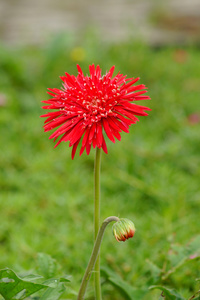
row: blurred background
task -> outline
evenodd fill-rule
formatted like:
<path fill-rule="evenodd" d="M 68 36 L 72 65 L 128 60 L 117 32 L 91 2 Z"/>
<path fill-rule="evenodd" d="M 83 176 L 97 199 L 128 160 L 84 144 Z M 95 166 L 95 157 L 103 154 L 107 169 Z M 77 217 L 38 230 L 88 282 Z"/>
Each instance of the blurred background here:
<path fill-rule="evenodd" d="M 71 288 L 77 291 L 90 255 L 93 242 L 93 173 L 94 151 L 88 156 L 76 154 L 74 161 L 71 160 L 71 150 L 65 142 L 53 150 L 53 141 L 48 139 L 50 133 L 43 133 L 43 120 L 38 117 L 45 112 L 41 108 L 41 100 L 48 99 L 47 88 L 61 88 L 61 78 L 66 72 L 77 75 L 76 63 L 80 64 L 86 75 L 90 64 L 99 64 L 104 74 L 112 65 L 116 65 L 115 74 L 120 72 L 130 77 L 141 77 L 140 82 L 148 87 L 151 101 L 141 101 L 142 105 L 149 106 L 152 110 L 147 117 L 140 117 L 140 122 L 131 127 L 129 134 L 123 133 L 121 142 L 112 143 L 108 140 L 108 155 L 102 154 L 102 195 L 101 216 L 102 220 L 110 215 L 128 218 L 135 222 L 137 230 L 134 239 L 122 244 L 116 243 L 111 233 L 111 228 L 107 230 L 102 247 L 102 265 L 108 269 L 102 271 L 104 300 L 123 299 L 131 299 L 126 293 L 112 282 L 110 272 L 114 271 L 116 275 L 134 288 L 134 300 L 159 299 L 161 292 L 148 290 L 150 285 L 158 284 L 177 290 L 186 300 L 199 290 L 200 266 L 199 215 L 200 142 L 199 138 L 200 126 L 200 0 L 170 0 L 166 1 L 152 0 L 103 0 L 99 1 L 29 0 L 1 0 L 0 5 L 0 127 L 1 131 L 0 170 L 0 268 L 9 267 L 20 273 L 27 272 L 37 273 L 37 252 L 48 253 L 60 263 L 56 273 L 72 274 Z M 93 299 L 92 282 L 86 299 Z M 76 299 L 72 292 L 71 296 L 64 295 L 62 299 Z"/>
<path fill-rule="evenodd" d="M 98 38 L 104 41 L 123 41 L 130 37 L 145 40 L 151 45 L 181 44 L 185 44 L 189 42 L 199 42 L 200 28 L 200 4 L 199 0 L 170 0 L 166 1 L 152 0 L 110 0 L 96 1 L 86 0 L 66 1 L 60 0 L 56 1 L 50 0 L 35 1 L 25 0 L 1 0 L 0 7 L 0 36 L 3 41 L 12 45 L 20 45 L 24 43 L 35 44 L 46 42 L 50 36 L 63 32 L 68 33 L 79 41 L 87 30 L 94 30 Z"/>

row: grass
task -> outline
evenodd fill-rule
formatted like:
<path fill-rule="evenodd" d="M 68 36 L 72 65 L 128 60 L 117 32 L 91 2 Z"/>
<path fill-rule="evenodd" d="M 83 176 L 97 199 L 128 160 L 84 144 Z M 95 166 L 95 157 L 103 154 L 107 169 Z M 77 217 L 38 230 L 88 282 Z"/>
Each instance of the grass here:
<path fill-rule="evenodd" d="M 153 49 L 143 44 L 132 41 L 122 44 L 99 44 L 94 37 L 86 36 L 80 47 L 66 37 L 60 36 L 43 46 L 24 47 L 16 50 L 10 49 L 4 45 L 0 45 L 0 83 L 1 93 L 6 100 L 0 109 L 1 142 L 0 173 L 0 186 L 1 194 L 0 209 L 1 213 L 0 232 L 0 268 L 9 267 L 18 272 L 25 270 L 35 270 L 37 252 L 43 252 L 51 255 L 60 263 L 60 271 L 73 276 L 71 287 L 77 291 L 92 249 L 93 237 L 93 172 L 94 150 L 90 156 L 83 155 L 71 161 L 71 149 L 64 143 L 54 150 L 52 141 L 48 139 L 49 134 L 42 131 L 43 120 L 38 117 L 43 114 L 40 101 L 47 98 L 46 87 L 60 87 L 61 83 L 59 77 L 66 72 L 77 75 L 76 62 L 82 66 L 84 73 L 88 73 L 88 65 L 92 63 L 99 64 L 105 73 L 114 63 L 119 71 L 131 77 L 141 76 L 141 83 L 147 84 L 152 101 L 144 104 L 152 109 L 148 117 L 140 118 L 140 122 L 132 127 L 129 134 L 122 134 L 122 141 L 115 144 L 108 142 L 108 155 L 102 154 L 102 193 L 101 216 L 102 220 L 110 215 L 129 218 L 135 223 L 137 230 L 135 238 L 125 243 L 116 243 L 111 233 L 111 226 L 106 232 L 101 251 L 102 265 L 108 267 L 131 285 L 143 291 L 137 299 L 158 299 L 161 292 L 155 290 L 149 291 L 148 287 L 153 284 L 161 284 L 178 291 L 186 298 L 191 297 L 199 288 L 199 284 L 195 279 L 200 277 L 200 263 L 199 258 L 187 261 L 165 279 L 156 275 L 156 270 L 161 269 L 164 275 L 173 265 L 170 255 L 178 252 L 173 252 L 173 245 L 184 245 L 180 249 L 184 250 L 189 241 L 199 234 L 199 192 L 200 161 L 199 156 L 200 142 L 199 138 L 200 122 L 195 123 L 191 122 L 191 115 L 199 113 L 200 71 L 199 49 L 194 47 Z M 107 283 L 103 284 L 104 299 L 126 299 L 117 288 Z"/>

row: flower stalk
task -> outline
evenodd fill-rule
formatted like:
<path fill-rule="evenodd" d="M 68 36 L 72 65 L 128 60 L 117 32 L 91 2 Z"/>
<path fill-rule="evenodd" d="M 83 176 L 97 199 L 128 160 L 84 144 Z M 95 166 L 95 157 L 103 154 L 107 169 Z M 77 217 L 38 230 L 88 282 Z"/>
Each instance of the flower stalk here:
<path fill-rule="evenodd" d="M 82 281 L 78 296 L 77 300 L 83 300 L 86 290 L 91 274 L 92 271 L 98 256 L 100 249 L 100 247 L 104 233 L 106 228 L 109 223 L 114 221 L 118 222 L 119 220 L 119 218 L 115 216 L 110 216 L 104 220 L 101 226 L 97 235 L 97 236 L 92 253 L 87 267 L 83 278 Z M 101 295 L 100 296 L 101 298 Z"/>
<path fill-rule="evenodd" d="M 94 168 L 94 240 L 96 240 L 98 233 L 100 225 L 100 175 L 101 155 L 101 149 L 97 148 L 96 147 L 96 152 Z M 94 277 L 95 289 L 95 299 L 97 300 L 101 300 L 101 291 L 100 272 L 100 255 L 98 255 L 96 260 Z"/>

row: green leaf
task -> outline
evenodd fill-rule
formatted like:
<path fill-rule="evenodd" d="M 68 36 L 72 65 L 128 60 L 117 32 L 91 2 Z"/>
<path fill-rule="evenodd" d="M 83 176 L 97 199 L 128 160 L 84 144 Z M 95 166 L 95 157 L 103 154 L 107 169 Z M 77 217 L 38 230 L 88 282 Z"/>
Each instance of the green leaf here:
<path fill-rule="evenodd" d="M 43 276 L 36 274 L 27 274 L 29 275 L 22 276 L 20 277 L 24 280 L 29 281 L 34 281 L 40 279 L 44 278 L 43 277 Z"/>
<path fill-rule="evenodd" d="M 195 237 L 195 238 L 191 240 L 189 244 L 185 245 L 184 246 L 175 244 L 171 246 L 171 250 L 169 254 L 168 255 L 168 259 L 171 263 L 171 269 L 168 270 L 162 277 L 163 280 L 166 280 L 169 276 L 186 263 L 191 261 L 195 259 L 199 259 L 200 255 L 200 235 L 199 235 Z"/>
<path fill-rule="evenodd" d="M 50 287 L 46 290 L 40 299 L 41 300 L 56 300 L 60 298 L 60 297 L 64 292 L 66 288 L 64 284 L 64 282 L 68 282 L 71 281 L 67 278 L 71 277 L 66 275 L 59 279 L 57 278 L 51 278 L 45 281 L 44 284 Z"/>
<path fill-rule="evenodd" d="M 137 289 L 133 287 L 119 277 L 116 273 L 112 271 L 108 268 L 106 267 L 102 267 L 101 270 L 103 274 L 107 281 L 108 281 L 112 284 L 120 289 L 122 293 L 127 296 L 129 300 L 141 299 L 145 292 L 146 292 L 145 290 Z"/>
<path fill-rule="evenodd" d="M 199 235 L 192 239 L 188 245 L 172 245 L 171 250 L 169 255 L 169 259 L 171 262 L 173 266 L 180 264 L 181 260 L 183 262 L 187 260 L 191 260 L 199 256 L 200 256 L 200 235 Z"/>
<path fill-rule="evenodd" d="M 190 253 L 188 254 L 192 255 L 195 254 L 200 255 L 200 235 L 197 236 L 193 239 L 191 241 L 188 246 L 189 250 Z"/>
<path fill-rule="evenodd" d="M 6 300 L 18 299 L 22 300 L 42 289 L 47 288 L 47 286 L 43 284 L 38 284 L 20 279 L 11 269 L 2 269 L 4 270 L 0 270 L 0 293 L 4 298 Z"/>
<path fill-rule="evenodd" d="M 56 300 L 60 298 L 60 297 L 64 292 L 66 288 L 65 287 L 63 283 L 59 283 L 56 288 L 49 287 L 41 297 L 40 300 Z"/>
<path fill-rule="evenodd" d="M 152 279 L 155 281 L 153 282 L 158 281 L 159 277 L 160 278 L 162 271 L 160 268 L 151 261 L 148 259 L 145 261 L 148 263 L 150 271 L 151 271 Z"/>
<path fill-rule="evenodd" d="M 199 294 L 200 296 L 200 290 L 196 292 L 193 296 L 188 299 L 191 300 L 197 300 L 198 299 L 199 300 L 200 298 Z M 195 296 L 198 295 L 198 297 Z"/>
<path fill-rule="evenodd" d="M 173 267 L 181 263 L 184 263 L 188 256 L 188 250 L 186 246 L 176 244 L 172 244 L 171 247 L 168 257 L 168 258 L 170 262 Z"/>
<path fill-rule="evenodd" d="M 179 294 L 175 291 L 171 289 L 167 288 L 163 286 L 158 285 L 154 285 L 154 286 L 149 287 L 149 289 L 158 289 L 162 290 L 163 294 L 163 296 L 167 297 L 164 299 L 169 300 L 187 300 L 184 298 Z"/>
<path fill-rule="evenodd" d="M 70 276 L 64 276 L 60 278 L 60 282 L 69 282 L 72 280 L 68 279 L 72 277 Z"/>
<path fill-rule="evenodd" d="M 50 278 L 54 276 L 56 272 L 57 268 L 57 264 L 56 260 L 51 257 L 50 255 L 43 253 L 38 253 L 37 259 L 38 269 L 38 273 L 42 274 L 44 277 L 45 278 Z"/>

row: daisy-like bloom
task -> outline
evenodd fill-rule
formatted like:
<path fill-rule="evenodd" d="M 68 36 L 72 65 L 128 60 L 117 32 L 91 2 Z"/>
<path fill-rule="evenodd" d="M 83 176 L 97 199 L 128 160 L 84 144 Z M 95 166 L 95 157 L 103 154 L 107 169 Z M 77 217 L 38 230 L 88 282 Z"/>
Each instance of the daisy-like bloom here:
<path fill-rule="evenodd" d="M 46 101 L 41 101 L 49 105 L 43 106 L 44 109 L 52 109 L 53 111 L 41 116 L 42 117 L 47 117 L 44 127 L 44 132 L 57 128 L 55 132 L 48 138 L 59 139 L 55 147 L 59 145 L 62 141 L 69 142 L 69 147 L 73 146 L 72 151 L 72 158 L 73 160 L 78 144 L 81 142 L 80 156 L 85 149 L 88 156 L 90 152 L 91 146 L 101 148 L 107 154 L 107 147 L 104 137 L 105 133 L 109 139 L 115 144 L 115 139 L 121 140 L 121 131 L 129 133 L 129 126 L 139 121 L 136 116 L 147 116 L 146 110 L 151 110 L 147 107 L 138 105 L 130 102 L 134 101 L 150 99 L 149 96 L 143 95 L 147 92 L 144 84 L 134 85 L 140 78 L 129 78 L 119 73 L 112 78 L 114 70 L 114 66 L 102 77 L 99 65 L 95 68 L 94 64 L 89 66 L 90 76 L 85 77 L 79 65 L 77 65 L 78 73 L 76 77 L 65 72 L 65 76 L 60 77 L 63 82 L 62 89 L 52 88 L 48 93 L 53 97 Z"/>
<path fill-rule="evenodd" d="M 123 241 L 123 242 L 127 240 L 128 239 L 133 237 L 135 233 L 135 227 L 133 222 L 128 219 L 124 218 L 121 218 L 120 220 L 116 222 L 113 226 L 113 233 L 115 237 L 118 242 Z"/>

